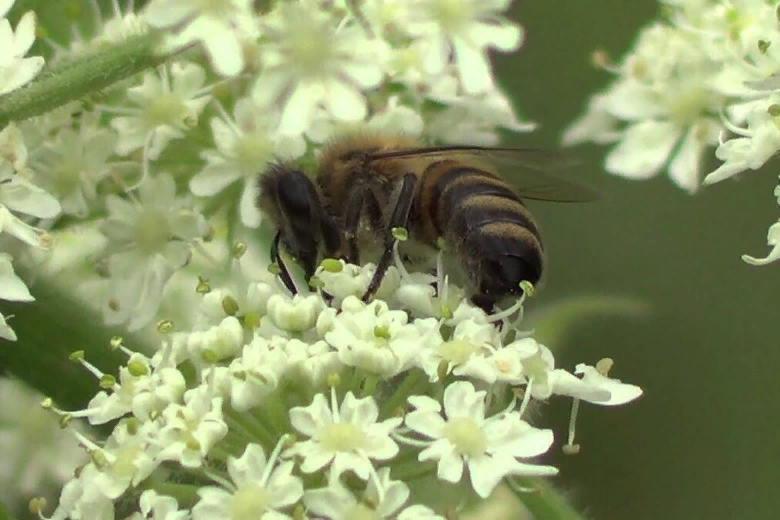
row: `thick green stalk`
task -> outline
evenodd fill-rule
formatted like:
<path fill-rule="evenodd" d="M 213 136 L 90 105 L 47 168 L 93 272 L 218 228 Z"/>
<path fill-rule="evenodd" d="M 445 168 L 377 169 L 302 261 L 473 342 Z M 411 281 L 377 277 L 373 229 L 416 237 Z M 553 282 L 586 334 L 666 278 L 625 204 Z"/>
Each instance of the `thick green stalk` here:
<path fill-rule="evenodd" d="M 509 486 L 508 487 L 529 511 L 535 520 L 586 520 L 584 516 L 577 511 L 550 483 L 543 479 L 533 478 L 516 478 L 515 481 L 523 487 L 535 490 L 534 491 L 524 492 Z"/>
<path fill-rule="evenodd" d="M 107 43 L 97 48 L 93 53 L 82 56 L 77 59 L 64 60 L 42 71 L 38 77 L 26 86 L 11 92 L 0 97 L 0 129 L 10 122 L 25 119 L 48 112 L 69 102 L 100 91 L 147 68 L 158 65 L 167 59 L 168 55 L 161 55 L 159 48 L 161 38 L 158 33 L 152 32 L 132 37 L 118 43 Z"/>

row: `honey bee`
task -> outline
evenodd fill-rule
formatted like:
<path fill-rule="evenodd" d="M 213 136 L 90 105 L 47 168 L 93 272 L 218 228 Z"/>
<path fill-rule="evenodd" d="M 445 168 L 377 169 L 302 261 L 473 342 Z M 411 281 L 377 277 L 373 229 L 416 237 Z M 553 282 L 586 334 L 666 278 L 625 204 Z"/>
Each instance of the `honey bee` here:
<path fill-rule="evenodd" d="M 394 228 L 406 228 L 409 239 L 402 244 L 410 253 L 404 256 L 436 254 L 442 241 L 465 273 L 472 302 L 490 314 L 499 300 L 522 292 L 520 281 L 537 284 L 543 272 L 544 251 L 538 225 L 521 199 L 569 202 L 593 200 L 598 194 L 584 186 L 546 174 L 540 170 L 562 158 L 554 152 L 540 149 L 490 148 L 475 146 L 424 147 L 416 140 L 400 136 L 374 135 L 342 137 L 326 147 L 320 155 L 315 180 L 291 164 L 272 164 L 259 177 L 258 207 L 272 219 L 277 231 L 271 250 L 271 259 L 279 265 L 283 282 L 294 293 L 294 284 L 279 255 L 280 245 L 300 264 L 309 280 L 322 258 L 340 258 L 357 265 L 371 245 L 379 245 L 376 271 L 363 297 L 367 302 L 377 290 L 392 261 L 395 243 Z"/>

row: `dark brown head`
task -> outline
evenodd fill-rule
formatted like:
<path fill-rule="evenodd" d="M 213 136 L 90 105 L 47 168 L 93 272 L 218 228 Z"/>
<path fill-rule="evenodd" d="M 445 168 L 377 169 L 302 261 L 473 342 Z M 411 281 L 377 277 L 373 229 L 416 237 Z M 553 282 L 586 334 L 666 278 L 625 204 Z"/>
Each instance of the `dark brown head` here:
<path fill-rule="evenodd" d="M 282 246 L 301 263 L 307 278 L 312 276 L 320 260 L 324 257 L 333 256 L 340 246 L 341 236 L 337 223 L 327 211 L 323 198 L 310 178 L 300 170 L 283 164 L 271 164 L 258 180 L 259 188 L 257 203 L 260 210 L 271 219 L 281 235 Z"/>

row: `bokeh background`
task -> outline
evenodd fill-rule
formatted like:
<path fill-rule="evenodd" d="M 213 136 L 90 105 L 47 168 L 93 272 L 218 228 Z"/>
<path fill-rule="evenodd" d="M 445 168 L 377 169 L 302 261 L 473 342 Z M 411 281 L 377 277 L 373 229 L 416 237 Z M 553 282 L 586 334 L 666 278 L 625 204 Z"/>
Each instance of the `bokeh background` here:
<path fill-rule="evenodd" d="M 606 201 L 590 204 L 531 204 L 545 231 L 549 260 L 547 283 L 537 299 L 539 306 L 575 295 L 612 294 L 647 302 L 650 312 L 642 317 L 603 316 L 587 320 L 570 329 L 556 356 L 560 365 L 571 368 L 575 362 L 611 357 L 617 362 L 611 375 L 642 385 L 646 395 L 633 405 L 614 409 L 582 406 L 578 429 L 582 452 L 571 458 L 556 452 L 551 461 L 562 469 L 557 483 L 580 509 L 595 520 L 720 519 L 772 519 L 780 517 L 780 494 L 778 490 L 780 403 L 780 264 L 757 269 L 741 262 L 741 253 L 766 254 L 766 229 L 779 215 L 772 193 L 780 163 L 771 161 L 764 170 L 687 195 L 664 176 L 648 181 L 628 181 L 602 172 L 604 148 L 588 145 L 574 151 L 581 160 L 575 175 L 606 193 Z M 540 129 L 527 136 L 509 136 L 506 145 L 555 147 L 564 127 L 580 113 L 590 95 L 608 84 L 611 75 L 590 66 L 590 52 L 600 47 L 616 58 L 629 49 L 637 30 L 658 15 L 659 7 L 653 0 L 606 0 L 576 1 L 519 0 L 511 15 L 526 28 L 526 41 L 520 53 L 495 57 L 499 80 L 510 91 L 523 115 L 540 123 Z M 68 34 L 68 16 L 89 8 L 89 0 L 17 0 L 14 13 L 34 8 L 51 36 Z M 569 403 L 552 401 L 542 415 L 543 424 L 563 433 L 568 420 Z"/>
<path fill-rule="evenodd" d="M 612 177 L 601 169 L 606 148 L 588 145 L 576 149 L 583 180 L 605 192 L 607 201 L 591 204 L 568 205 L 539 203 L 532 206 L 545 231 L 549 260 L 547 283 L 538 300 L 548 302 L 574 294 L 610 293 L 639 298 L 652 306 L 649 316 L 629 320 L 610 316 L 587 321 L 573 330 L 555 358 L 564 366 L 608 356 L 617 361 L 610 375 L 642 385 L 646 393 L 641 400 L 620 409 L 582 407 L 577 433 L 583 449 L 577 457 L 555 456 L 562 473 L 559 482 L 579 508 L 598 520 L 719 519 L 780 519 L 780 324 L 780 263 L 761 268 L 742 263 L 741 253 L 763 256 L 767 251 L 766 228 L 780 216 L 772 192 L 779 179 L 780 163 L 774 160 L 761 170 L 704 189 L 691 197 L 663 176 L 645 182 Z M 526 0 L 515 3 L 512 16 L 527 28 L 525 47 L 516 55 L 496 58 L 499 80 L 513 94 L 522 113 L 542 125 L 533 135 L 511 138 L 511 144 L 554 146 L 568 123 L 581 112 L 590 94 L 607 86 L 611 76 L 590 66 L 590 52 L 601 47 L 617 60 L 631 45 L 638 29 L 659 15 L 659 5 L 651 0 L 602 0 L 557 2 Z M 552 402 L 543 419 L 560 432 L 567 424 L 568 404 Z"/>

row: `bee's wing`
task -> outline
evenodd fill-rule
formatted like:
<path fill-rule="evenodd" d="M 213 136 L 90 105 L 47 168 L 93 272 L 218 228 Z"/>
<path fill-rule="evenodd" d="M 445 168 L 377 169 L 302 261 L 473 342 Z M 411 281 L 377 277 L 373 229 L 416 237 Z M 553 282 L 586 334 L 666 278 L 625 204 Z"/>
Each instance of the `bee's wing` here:
<path fill-rule="evenodd" d="M 426 157 L 437 160 L 457 160 L 475 164 L 486 163 L 492 166 L 508 183 L 514 187 L 521 198 L 561 202 L 581 202 L 597 200 L 602 198 L 599 192 L 580 184 L 548 173 L 549 169 L 558 169 L 576 164 L 576 160 L 561 152 L 553 150 L 526 148 L 489 148 L 474 146 L 447 146 L 437 147 L 408 148 L 374 153 L 368 156 L 369 161 L 385 159 L 401 159 Z"/>

